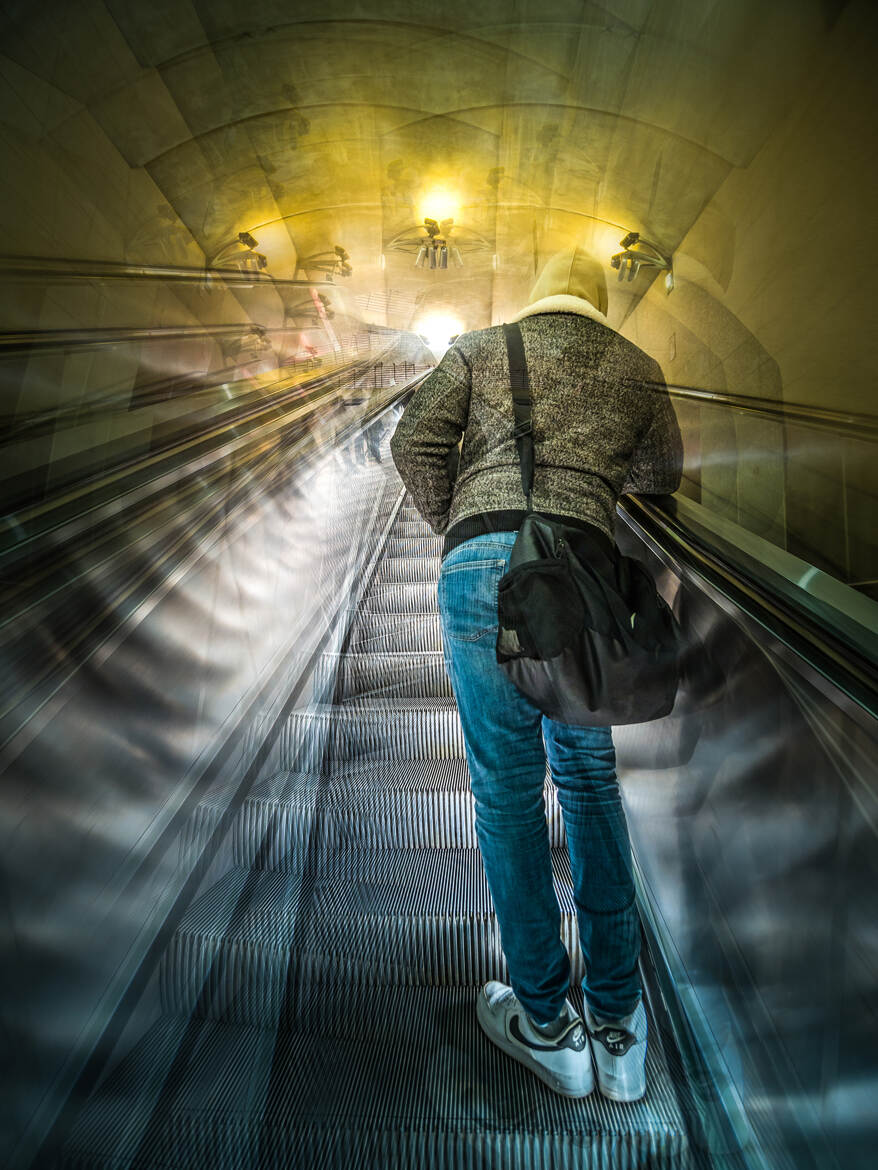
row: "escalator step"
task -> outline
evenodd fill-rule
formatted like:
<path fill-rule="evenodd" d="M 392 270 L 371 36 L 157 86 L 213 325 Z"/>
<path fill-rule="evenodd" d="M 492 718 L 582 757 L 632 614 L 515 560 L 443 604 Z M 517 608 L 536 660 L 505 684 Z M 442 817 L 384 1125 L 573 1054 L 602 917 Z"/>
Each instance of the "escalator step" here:
<path fill-rule="evenodd" d="M 407 498 L 403 503 L 398 513 L 398 520 L 402 522 L 407 522 L 420 524 L 428 531 L 430 531 L 429 526 L 413 503 Z"/>
<path fill-rule="evenodd" d="M 336 706 L 318 705 L 292 714 L 281 730 L 277 747 L 277 770 L 320 771 L 324 755 L 331 762 L 391 759 L 464 758 L 463 736 L 455 704 L 448 698 L 400 699 L 379 700 L 370 698 L 353 700 Z"/>
<path fill-rule="evenodd" d="M 423 555 L 436 558 L 440 557 L 443 543 L 443 537 L 430 535 L 426 536 L 398 536 L 394 534 L 389 537 L 386 548 L 387 556 L 414 556 Z"/>
<path fill-rule="evenodd" d="M 441 544 L 406 496 L 373 580 L 353 617 L 345 655 L 324 655 L 315 678 L 315 693 L 337 700 L 295 712 L 283 726 L 272 761 L 282 770 L 258 782 L 246 796 L 212 865 L 225 874 L 190 906 L 158 965 L 161 1018 L 103 1079 L 78 1119 L 61 1163 L 68 1170 L 229 1170 L 250 1165 L 266 1170 L 574 1170 L 684 1169 L 690 1166 L 685 1129 L 651 1015 L 647 1098 L 619 1106 L 595 1094 L 582 1101 L 564 1100 L 489 1043 L 476 1024 L 477 988 L 488 978 L 508 979 L 499 932 L 475 837 L 473 806 L 459 720 L 444 669 L 436 595 Z M 583 968 L 557 791 L 546 777 L 545 796 L 562 938 L 571 958 L 571 1000 L 580 1008 Z M 218 823 L 232 794 L 229 782 L 199 804 L 188 831 L 192 855 Z M 249 746 L 263 742 L 266 721 L 255 720 Z"/>
<path fill-rule="evenodd" d="M 505 978 L 505 962 L 480 855 L 473 849 L 440 850 L 399 849 L 375 851 L 349 850 L 325 853 L 308 873 L 232 869 L 190 907 L 161 961 L 160 976 L 163 1010 L 187 1015 L 196 1009 L 212 1017 L 271 1026 L 278 1022 L 290 980 L 334 980 L 351 991 L 363 984 L 480 984 L 489 978 Z M 570 954 L 574 985 L 582 978 L 582 966 L 566 848 L 552 851 L 556 891 L 561 909 L 561 934 Z"/>
<path fill-rule="evenodd" d="M 426 539 L 436 539 L 435 535 L 423 519 L 411 519 L 399 514 L 390 535 L 391 539 L 398 537 Z"/>
<path fill-rule="evenodd" d="M 325 656 L 318 665 L 317 674 L 321 687 L 334 678 L 336 682 L 336 700 L 341 701 L 358 697 L 453 697 L 450 681 L 446 672 L 442 652 L 435 651 L 430 653 L 360 654 L 351 653 L 337 656 Z"/>
<path fill-rule="evenodd" d="M 317 801 L 317 791 L 328 779 L 315 772 L 281 771 L 256 783 L 235 816 L 218 855 L 227 859 L 226 869 L 241 863 L 240 858 L 247 857 L 246 865 L 282 869 L 295 867 L 291 859 L 303 856 Z M 226 810 L 236 785 L 227 782 L 205 797 L 195 809 L 184 830 L 182 850 L 191 864 L 204 846 Z M 263 808 L 273 811 L 253 812 Z"/>
<path fill-rule="evenodd" d="M 477 848 L 473 804 L 466 762 L 460 759 L 403 761 L 376 761 L 365 768 L 349 767 L 330 774 L 283 772 L 256 783 L 235 818 L 219 855 L 226 857 L 226 867 L 301 870 L 308 846 L 333 849 L 352 848 Z M 190 867 L 224 812 L 230 794 L 223 788 L 198 806 L 187 827 L 183 850 Z M 547 775 L 544 790 L 550 844 L 557 849 L 565 845 L 564 825 L 555 787 Z"/>
<path fill-rule="evenodd" d="M 165 1019 L 154 1025 L 111 1074 L 99 1098 L 84 1108 L 65 1151 L 64 1170 L 115 1170 L 135 1164 L 142 1170 L 210 1170 L 256 1165 L 265 1170 L 387 1170 L 413 1167 L 459 1170 L 683 1170 L 691 1165 L 682 1118 L 659 1045 L 651 1044 L 647 1061 L 648 1092 L 641 1101 L 619 1106 L 594 1093 L 582 1100 L 563 1099 L 492 1045 L 481 1032 L 475 1019 L 475 988 L 365 988 L 348 1000 L 327 988 L 315 988 L 308 1031 L 264 1029 L 204 1020 L 195 1032 L 181 1019 Z"/>
<path fill-rule="evenodd" d="M 273 796 L 267 783 L 256 787 L 232 825 L 232 864 L 244 867 L 300 869 L 310 836 L 311 846 L 334 850 L 346 848 L 381 849 L 408 848 L 435 849 L 477 848 L 473 801 L 463 760 L 426 760 L 400 764 L 382 761 L 355 775 L 323 777 L 319 793 L 305 785 L 297 795 Z M 554 784 L 547 780 L 544 791 L 550 842 L 556 848 L 565 844 L 563 822 Z M 424 785 L 419 773 L 424 771 L 432 782 Z"/>
<path fill-rule="evenodd" d="M 437 597 L 437 584 L 435 580 L 399 582 L 377 581 L 370 586 L 361 599 L 357 609 L 358 615 L 369 614 L 397 614 L 438 612 Z"/>
<path fill-rule="evenodd" d="M 439 614 L 434 610 L 429 612 L 394 615 L 354 614 L 347 645 L 355 652 L 381 652 L 385 653 L 442 651 L 442 638 Z"/>
<path fill-rule="evenodd" d="M 439 557 L 416 556 L 412 557 L 393 557 L 385 555 L 377 564 L 374 580 L 376 584 L 399 582 L 429 581 L 435 584 L 438 579 L 440 568 Z"/>

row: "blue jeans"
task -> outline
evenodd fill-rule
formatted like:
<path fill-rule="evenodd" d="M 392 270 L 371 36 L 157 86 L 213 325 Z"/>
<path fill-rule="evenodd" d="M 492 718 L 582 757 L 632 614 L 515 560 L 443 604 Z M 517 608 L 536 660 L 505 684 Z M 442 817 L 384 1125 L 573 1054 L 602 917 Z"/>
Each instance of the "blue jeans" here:
<path fill-rule="evenodd" d="M 633 1011 L 642 995 L 637 964 L 640 940 L 632 874 L 630 843 L 615 770 L 615 752 L 610 728 L 581 728 L 558 723 L 544 716 L 503 674 L 496 662 L 497 586 L 506 569 L 516 533 L 500 532 L 475 537 L 454 548 L 442 562 L 438 590 L 445 660 L 461 719 L 475 805 L 476 834 L 498 920 L 512 988 L 527 1012 L 539 1024 L 558 1017 L 570 986 L 570 960 L 560 936 L 560 909 L 554 888 L 543 792 L 547 758 L 563 816 L 573 879 L 573 892 L 585 969 L 583 992 L 593 1013 L 616 1020 Z"/>

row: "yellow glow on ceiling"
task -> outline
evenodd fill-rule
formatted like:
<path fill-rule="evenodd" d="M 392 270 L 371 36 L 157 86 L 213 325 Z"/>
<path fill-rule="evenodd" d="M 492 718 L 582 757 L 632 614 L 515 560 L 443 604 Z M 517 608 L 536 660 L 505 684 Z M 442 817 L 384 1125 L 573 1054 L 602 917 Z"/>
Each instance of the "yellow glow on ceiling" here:
<path fill-rule="evenodd" d="M 620 241 L 625 235 L 627 229 L 622 229 L 606 224 L 595 224 L 591 237 L 584 245 L 607 270 L 607 279 L 610 279 L 611 273 L 615 278 L 615 274 L 610 267 L 610 257 L 623 250 Z"/>
<path fill-rule="evenodd" d="M 419 203 L 419 219 L 430 218 L 440 221 L 449 218 L 458 218 L 460 204 L 458 197 L 447 187 L 436 186 L 424 194 Z"/>

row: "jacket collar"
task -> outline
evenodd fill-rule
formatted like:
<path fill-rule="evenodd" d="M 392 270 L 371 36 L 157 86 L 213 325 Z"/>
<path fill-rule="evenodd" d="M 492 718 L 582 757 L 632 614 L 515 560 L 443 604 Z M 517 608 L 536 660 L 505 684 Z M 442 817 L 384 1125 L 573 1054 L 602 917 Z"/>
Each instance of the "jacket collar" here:
<path fill-rule="evenodd" d="M 528 305 L 510 318 L 508 322 L 513 323 L 533 315 L 556 312 L 566 312 L 593 318 L 603 324 L 608 325 L 606 316 L 590 303 L 583 298 L 565 294 L 559 294 L 546 297 Z"/>

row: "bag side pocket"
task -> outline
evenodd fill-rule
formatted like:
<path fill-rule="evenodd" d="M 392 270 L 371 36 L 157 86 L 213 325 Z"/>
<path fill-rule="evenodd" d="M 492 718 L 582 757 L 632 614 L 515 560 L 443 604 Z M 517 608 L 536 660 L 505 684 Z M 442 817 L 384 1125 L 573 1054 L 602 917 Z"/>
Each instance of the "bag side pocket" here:
<path fill-rule="evenodd" d="M 584 613 L 582 601 L 565 560 L 546 558 L 538 561 L 522 564 L 504 575 L 499 581 L 497 603 L 499 626 L 497 652 L 499 661 L 522 656 L 538 659 L 552 658 L 574 642 L 583 625 Z"/>

